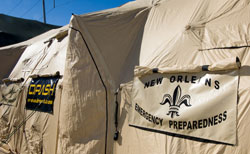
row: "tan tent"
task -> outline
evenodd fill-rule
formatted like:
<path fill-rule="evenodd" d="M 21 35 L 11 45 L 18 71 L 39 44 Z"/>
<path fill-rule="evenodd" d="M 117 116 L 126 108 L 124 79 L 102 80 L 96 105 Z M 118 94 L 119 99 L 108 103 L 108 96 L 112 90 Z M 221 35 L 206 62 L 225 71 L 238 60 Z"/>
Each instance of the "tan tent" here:
<path fill-rule="evenodd" d="M 33 38 L 29 40 L 16 44 L 0 48 L 0 71 L 1 69 L 0 75 L 0 79 L 7 78 L 9 75 L 11 71 L 12 71 L 18 60 L 26 48 L 36 42 L 41 41 L 47 41 L 49 37 L 54 36 L 68 28 L 68 26 L 64 26 L 64 27 L 52 30 L 50 30 L 50 31 Z M 1 80 L 0 83 L 2 82 Z"/>
<path fill-rule="evenodd" d="M 46 34 L 46 39 L 39 39 L 28 45 L 9 76 L 1 87 L 2 96 L 7 96 L 4 91 L 16 91 L 15 98 L 10 101 L 6 100 L 0 107 L 1 124 L 0 133 L 2 143 L 0 151 L 4 153 L 71 153 L 130 154 L 205 153 L 232 153 L 243 154 L 249 152 L 249 136 L 247 132 L 250 128 L 248 121 L 249 91 L 248 80 L 250 73 L 248 65 L 249 35 L 249 0 L 224 0 L 220 1 L 210 0 L 193 0 L 189 1 L 179 0 L 169 1 L 137 0 L 116 8 L 79 16 L 73 15 L 68 28 L 58 33 Z M 152 77 L 164 75 L 162 83 L 169 78 L 174 82 L 189 82 L 185 78 L 172 80 L 175 74 L 187 73 L 184 76 L 191 76 L 190 83 L 195 82 L 199 73 L 203 73 L 199 79 L 206 77 L 211 80 L 215 79 L 211 95 L 217 96 L 208 101 L 204 95 L 196 102 L 192 102 L 194 97 L 207 92 L 206 88 L 200 88 L 200 82 L 190 88 L 183 88 L 183 83 L 175 87 L 170 86 L 172 101 L 170 101 L 170 95 L 166 95 L 168 102 L 176 102 L 175 98 L 180 95 L 180 87 L 182 87 L 182 93 L 190 92 L 192 107 L 181 108 L 179 113 L 171 110 L 172 117 L 167 116 L 164 109 L 164 114 L 153 105 L 138 107 L 144 100 L 142 94 L 149 100 L 158 99 L 157 95 L 147 95 L 146 88 L 159 84 Z M 32 82 L 43 78 L 54 77 L 58 77 L 58 81 L 53 102 L 53 112 L 48 113 L 39 108 L 41 104 L 45 106 L 45 101 L 39 103 L 32 109 L 27 107 L 28 97 L 44 92 L 41 84 L 39 89 L 33 93 L 32 86 L 38 86 Z M 213 116 L 214 121 L 210 128 L 216 128 L 206 131 L 204 123 L 191 130 L 178 130 L 185 121 L 195 121 L 193 113 L 188 112 L 193 106 L 200 115 L 209 116 L 222 107 L 216 105 L 225 104 L 229 101 L 233 102 L 222 111 L 218 111 L 218 115 Z M 180 114 L 175 130 L 162 129 L 152 117 L 164 117 L 163 121 L 176 117 Z M 190 97 L 183 95 L 180 102 L 189 106 Z M 119 133 L 117 142 L 113 139 L 116 129 Z M 119 103 L 119 110 L 116 116 L 116 97 Z M 145 108 L 151 109 L 154 114 L 149 114 Z M 144 85 L 137 84 L 140 80 L 145 80 Z M 217 94 L 219 82 L 222 92 Z M 183 115 L 187 115 L 187 118 L 181 119 Z M 210 85 L 209 79 L 205 84 Z M 241 67 L 237 64 L 241 61 Z M 223 87 L 224 79 L 226 83 Z M 210 101 L 214 105 L 209 105 Z"/>

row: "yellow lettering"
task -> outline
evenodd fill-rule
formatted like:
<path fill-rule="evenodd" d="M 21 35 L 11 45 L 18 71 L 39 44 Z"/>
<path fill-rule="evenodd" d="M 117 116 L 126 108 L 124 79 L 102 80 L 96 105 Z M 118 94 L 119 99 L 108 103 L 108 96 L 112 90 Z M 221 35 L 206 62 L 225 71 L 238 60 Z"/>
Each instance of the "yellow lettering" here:
<path fill-rule="evenodd" d="M 36 84 L 35 93 L 38 93 L 39 94 L 41 90 L 41 84 L 38 84 L 37 86 Z"/>
<path fill-rule="evenodd" d="M 55 90 L 55 84 L 53 84 L 53 88 L 50 88 L 50 92 L 53 92 L 49 95 L 53 95 Z"/>
<path fill-rule="evenodd" d="M 40 96 L 42 92 L 42 96 L 44 91 L 45 85 L 43 85 L 39 93 Z"/>
<path fill-rule="evenodd" d="M 44 96 L 48 95 L 52 95 L 51 96 L 55 94 L 54 91 L 55 93 L 56 84 L 51 85 L 53 86 L 52 88 L 50 84 L 45 85 L 39 84 L 35 85 L 37 84 L 31 84 L 29 87 L 29 89 L 28 94 L 31 95 L 37 95 L 35 94 L 40 95 L 44 95 Z"/>
<path fill-rule="evenodd" d="M 45 89 L 43 93 L 42 94 L 42 95 L 46 95 L 44 96 L 48 95 L 50 87 L 50 84 L 47 84 L 45 87 Z"/>
<path fill-rule="evenodd" d="M 54 83 L 52 89 L 50 84 L 47 84 L 44 91 L 46 92 L 43 92 L 43 95 L 53 95 L 54 93 L 55 88 L 55 84 Z"/>
<path fill-rule="evenodd" d="M 52 101 L 50 100 L 49 99 L 48 104 L 52 104 Z"/>
<path fill-rule="evenodd" d="M 29 91 L 28 94 L 30 95 L 34 95 L 36 93 L 34 92 L 36 85 L 35 84 L 31 84 L 29 87 Z M 33 92 L 32 90 L 33 88 Z"/>

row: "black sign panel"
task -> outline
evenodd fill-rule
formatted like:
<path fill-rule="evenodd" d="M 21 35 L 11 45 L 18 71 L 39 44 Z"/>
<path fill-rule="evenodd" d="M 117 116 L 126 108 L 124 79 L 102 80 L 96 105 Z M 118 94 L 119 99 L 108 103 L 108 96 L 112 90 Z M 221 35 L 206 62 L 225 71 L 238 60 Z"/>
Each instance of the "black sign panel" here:
<path fill-rule="evenodd" d="M 59 78 L 58 76 L 54 77 L 43 77 L 33 78 L 29 86 L 27 94 L 26 105 L 26 109 L 37 110 L 39 111 L 53 113 L 53 105 L 55 97 L 56 90 L 56 86 L 58 82 Z"/>

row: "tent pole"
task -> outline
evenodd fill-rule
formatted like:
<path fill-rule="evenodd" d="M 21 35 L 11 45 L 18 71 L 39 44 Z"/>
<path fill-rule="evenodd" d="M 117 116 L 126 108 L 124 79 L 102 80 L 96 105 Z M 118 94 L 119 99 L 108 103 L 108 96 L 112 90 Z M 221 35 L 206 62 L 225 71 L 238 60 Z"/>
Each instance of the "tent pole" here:
<path fill-rule="evenodd" d="M 43 0 L 43 14 L 44 22 L 46 25 L 46 18 L 45 5 L 45 0 Z"/>

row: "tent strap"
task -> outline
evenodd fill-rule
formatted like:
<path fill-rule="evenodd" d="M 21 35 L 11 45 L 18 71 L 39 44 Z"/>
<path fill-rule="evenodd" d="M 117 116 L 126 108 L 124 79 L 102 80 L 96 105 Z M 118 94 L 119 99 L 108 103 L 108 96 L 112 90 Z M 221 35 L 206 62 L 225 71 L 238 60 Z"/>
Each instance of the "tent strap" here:
<path fill-rule="evenodd" d="M 119 107 L 118 100 L 118 95 L 120 88 L 118 88 L 115 93 L 115 129 L 114 138 L 112 138 L 116 141 L 117 141 L 119 136 L 118 125 L 118 112 L 119 108 L 117 107 Z"/>

